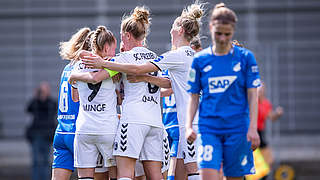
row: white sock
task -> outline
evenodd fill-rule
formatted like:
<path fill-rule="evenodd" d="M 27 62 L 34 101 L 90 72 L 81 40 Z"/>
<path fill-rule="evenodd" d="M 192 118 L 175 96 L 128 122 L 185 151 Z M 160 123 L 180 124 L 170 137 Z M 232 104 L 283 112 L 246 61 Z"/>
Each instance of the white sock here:
<path fill-rule="evenodd" d="M 131 178 L 123 177 L 124 178 L 120 178 L 117 180 L 133 180 Z"/>

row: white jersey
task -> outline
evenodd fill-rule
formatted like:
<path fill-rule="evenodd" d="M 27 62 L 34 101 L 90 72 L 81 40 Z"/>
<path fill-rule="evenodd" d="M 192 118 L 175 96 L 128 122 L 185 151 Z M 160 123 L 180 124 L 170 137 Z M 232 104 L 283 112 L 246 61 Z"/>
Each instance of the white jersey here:
<path fill-rule="evenodd" d="M 122 104 L 122 109 L 121 120 L 120 118 L 121 123 L 132 123 L 148 125 L 163 128 L 162 120 L 161 116 L 160 97 L 160 87 L 145 82 L 133 83 L 128 82 L 126 74 L 123 74 L 124 92 L 124 100 Z M 144 64 L 149 61 L 157 58 L 157 55 L 153 52 L 144 47 L 135 47 L 129 51 L 123 52 L 114 57 L 114 61 L 119 63 L 138 64 Z M 160 76 L 161 73 L 155 72 L 151 74 L 155 76 Z"/>
<path fill-rule="evenodd" d="M 185 127 L 186 115 L 187 110 L 187 106 L 189 99 L 189 95 L 187 91 L 188 89 L 188 73 L 192 63 L 195 52 L 190 46 L 182 46 L 176 50 L 170 51 L 161 55 L 155 60 L 151 62 L 163 71 L 168 69 L 169 78 L 170 76 L 173 91 L 175 96 L 176 102 L 177 113 L 178 121 L 180 127 Z"/>
<path fill-rule="evenodd" d="M 110 78 L 99 82 L 101 83 L 94 84 L 78 81 L 77 84 L 80 102 L 79 112 L 78 117 L 76 123 L 76 134 L 116 134 L 117 126 L 119 121 L 117 116 L 116 107 L 117 103 L 115 89 L 115 84 L 113 83 L 111 78 Z M 97 71 L 97 69 L 86 69 L 83 63 L 80 61 L 75 64 L 74 71 L 79 72 L 90 72 Z"/>

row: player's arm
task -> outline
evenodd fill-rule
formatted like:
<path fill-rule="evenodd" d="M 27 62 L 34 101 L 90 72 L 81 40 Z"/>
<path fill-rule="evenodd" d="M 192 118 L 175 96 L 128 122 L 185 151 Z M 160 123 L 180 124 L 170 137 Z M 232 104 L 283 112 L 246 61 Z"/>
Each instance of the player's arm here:
<path fill-rule="evenodd" d="M 95 84 L 100 82 L 105 79 L 108 79 L 110 76 L 108 71 L 102 69 L 97 72 L 72 72 L 70 76 L 69 81 L 71 83 L 75 81 L 81 81 L 89 83 L 91 83 Z"/>
<path fill-rule="evenodd" d="M 128 74 L 127 77 L 128 81 L 131 83 L 143 82 L 147 82 L 160 87 L 163 88 L 171 88 L 171 83 L 170 79 L 165 77 L 161 77 L 153 76 L 148 74 L 140 75 L 132 75 Z"/>
<path fill-rule="evenodd" d="M 272 109 L 271 111 L 268 115 L 268 118 L 272 120 L 272 121 L 276 121 L 279 117 L 281 117 L 283 113 L 283 108 L 280 106 L 279 106 L 273 111 Z"/>
<path fill-rule="evenodd" d="M 163 97 L 169 96 L 174 93 L 173 92 L 172 88 L 161 88 L 160 92 L 160 96 Z"/>
<path fill-rule="evenodd" d="M 186 137 L 189 141 L 193 142 L 196 138 L 196 134 L 192 128 L 192 123 L 193 121 L 198 108 L 199 102 L 199 94 L 195 94 L 191 93 L 190 95 L 188 104 L 187 108 L 187 112 L 186 129 Z"/>
<path fill-rule="evenodd" d="M 89 55 L 91 56 L 84 56 L 82 60 L 87 67 L 92 68 L 102 69 L 103 68 L 109 69 L 115 71 L 136 75 L 149 73 L 150 72 L 154 72 L 159 70 L 159 68 L 155 65 L 149 62 L 148 62 L 144 64 L 140 64 L 136 65 L 137 64 L 120 63 L 108 61 L 106 61 L 99 56 L 93 55 Z"/>
<path fill-rule="evenodd" d="M 72 99 L 74 102 L 78 102 L 79 100 L 79 96 L 78 89 L 72 86 L 72 88 L 70 89 L 72 89 L 71 93 L 72 97 Z"/>
<path fill-rule="evenodd" d="M 248 88 L 247 92 L 249 107 L 249 114 L 250 122 L 247 137 L 249 142 L 250 140 L 252 144 L 251 145 L 252 149 L 254 150 L 259 147 L 260 141 L 259 134 L 258 136 L 257 129 L 257 124 L 258 106 L 258 95 L 257 88 Z"/>

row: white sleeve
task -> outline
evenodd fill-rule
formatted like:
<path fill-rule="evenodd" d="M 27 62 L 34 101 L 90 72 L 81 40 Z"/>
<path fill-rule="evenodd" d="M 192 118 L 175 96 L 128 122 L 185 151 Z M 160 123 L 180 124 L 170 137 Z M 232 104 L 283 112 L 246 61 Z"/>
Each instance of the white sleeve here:
<path fill-rule="evenodd" d="M 156 59 L 151 61 L 150 62 L 158 67 L 160 70 L 175 69 L 181 68 L 181 66 L 184 66 L 185 62 L 184 63 L 180 57 L 179 59 L 179 55 L 175 52 L 170 51 L 170 52 L 165 53 L 161 55 Z"/>
<path fill-rule="evenodd" d="M 128 53 L 124 52 L 118 54 L 109 61 L 113 61 L 119 63 L 129 63 L 129 58 Z"/>

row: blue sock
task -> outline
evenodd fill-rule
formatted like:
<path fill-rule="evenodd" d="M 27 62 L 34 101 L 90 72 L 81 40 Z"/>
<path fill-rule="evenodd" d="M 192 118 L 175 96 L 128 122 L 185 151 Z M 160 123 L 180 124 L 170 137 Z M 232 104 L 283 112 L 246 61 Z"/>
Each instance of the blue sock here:
<path fill-rule="evenodd" d="M 174 176 L 167 176 L 167 180 L 174 180 Z"/>

